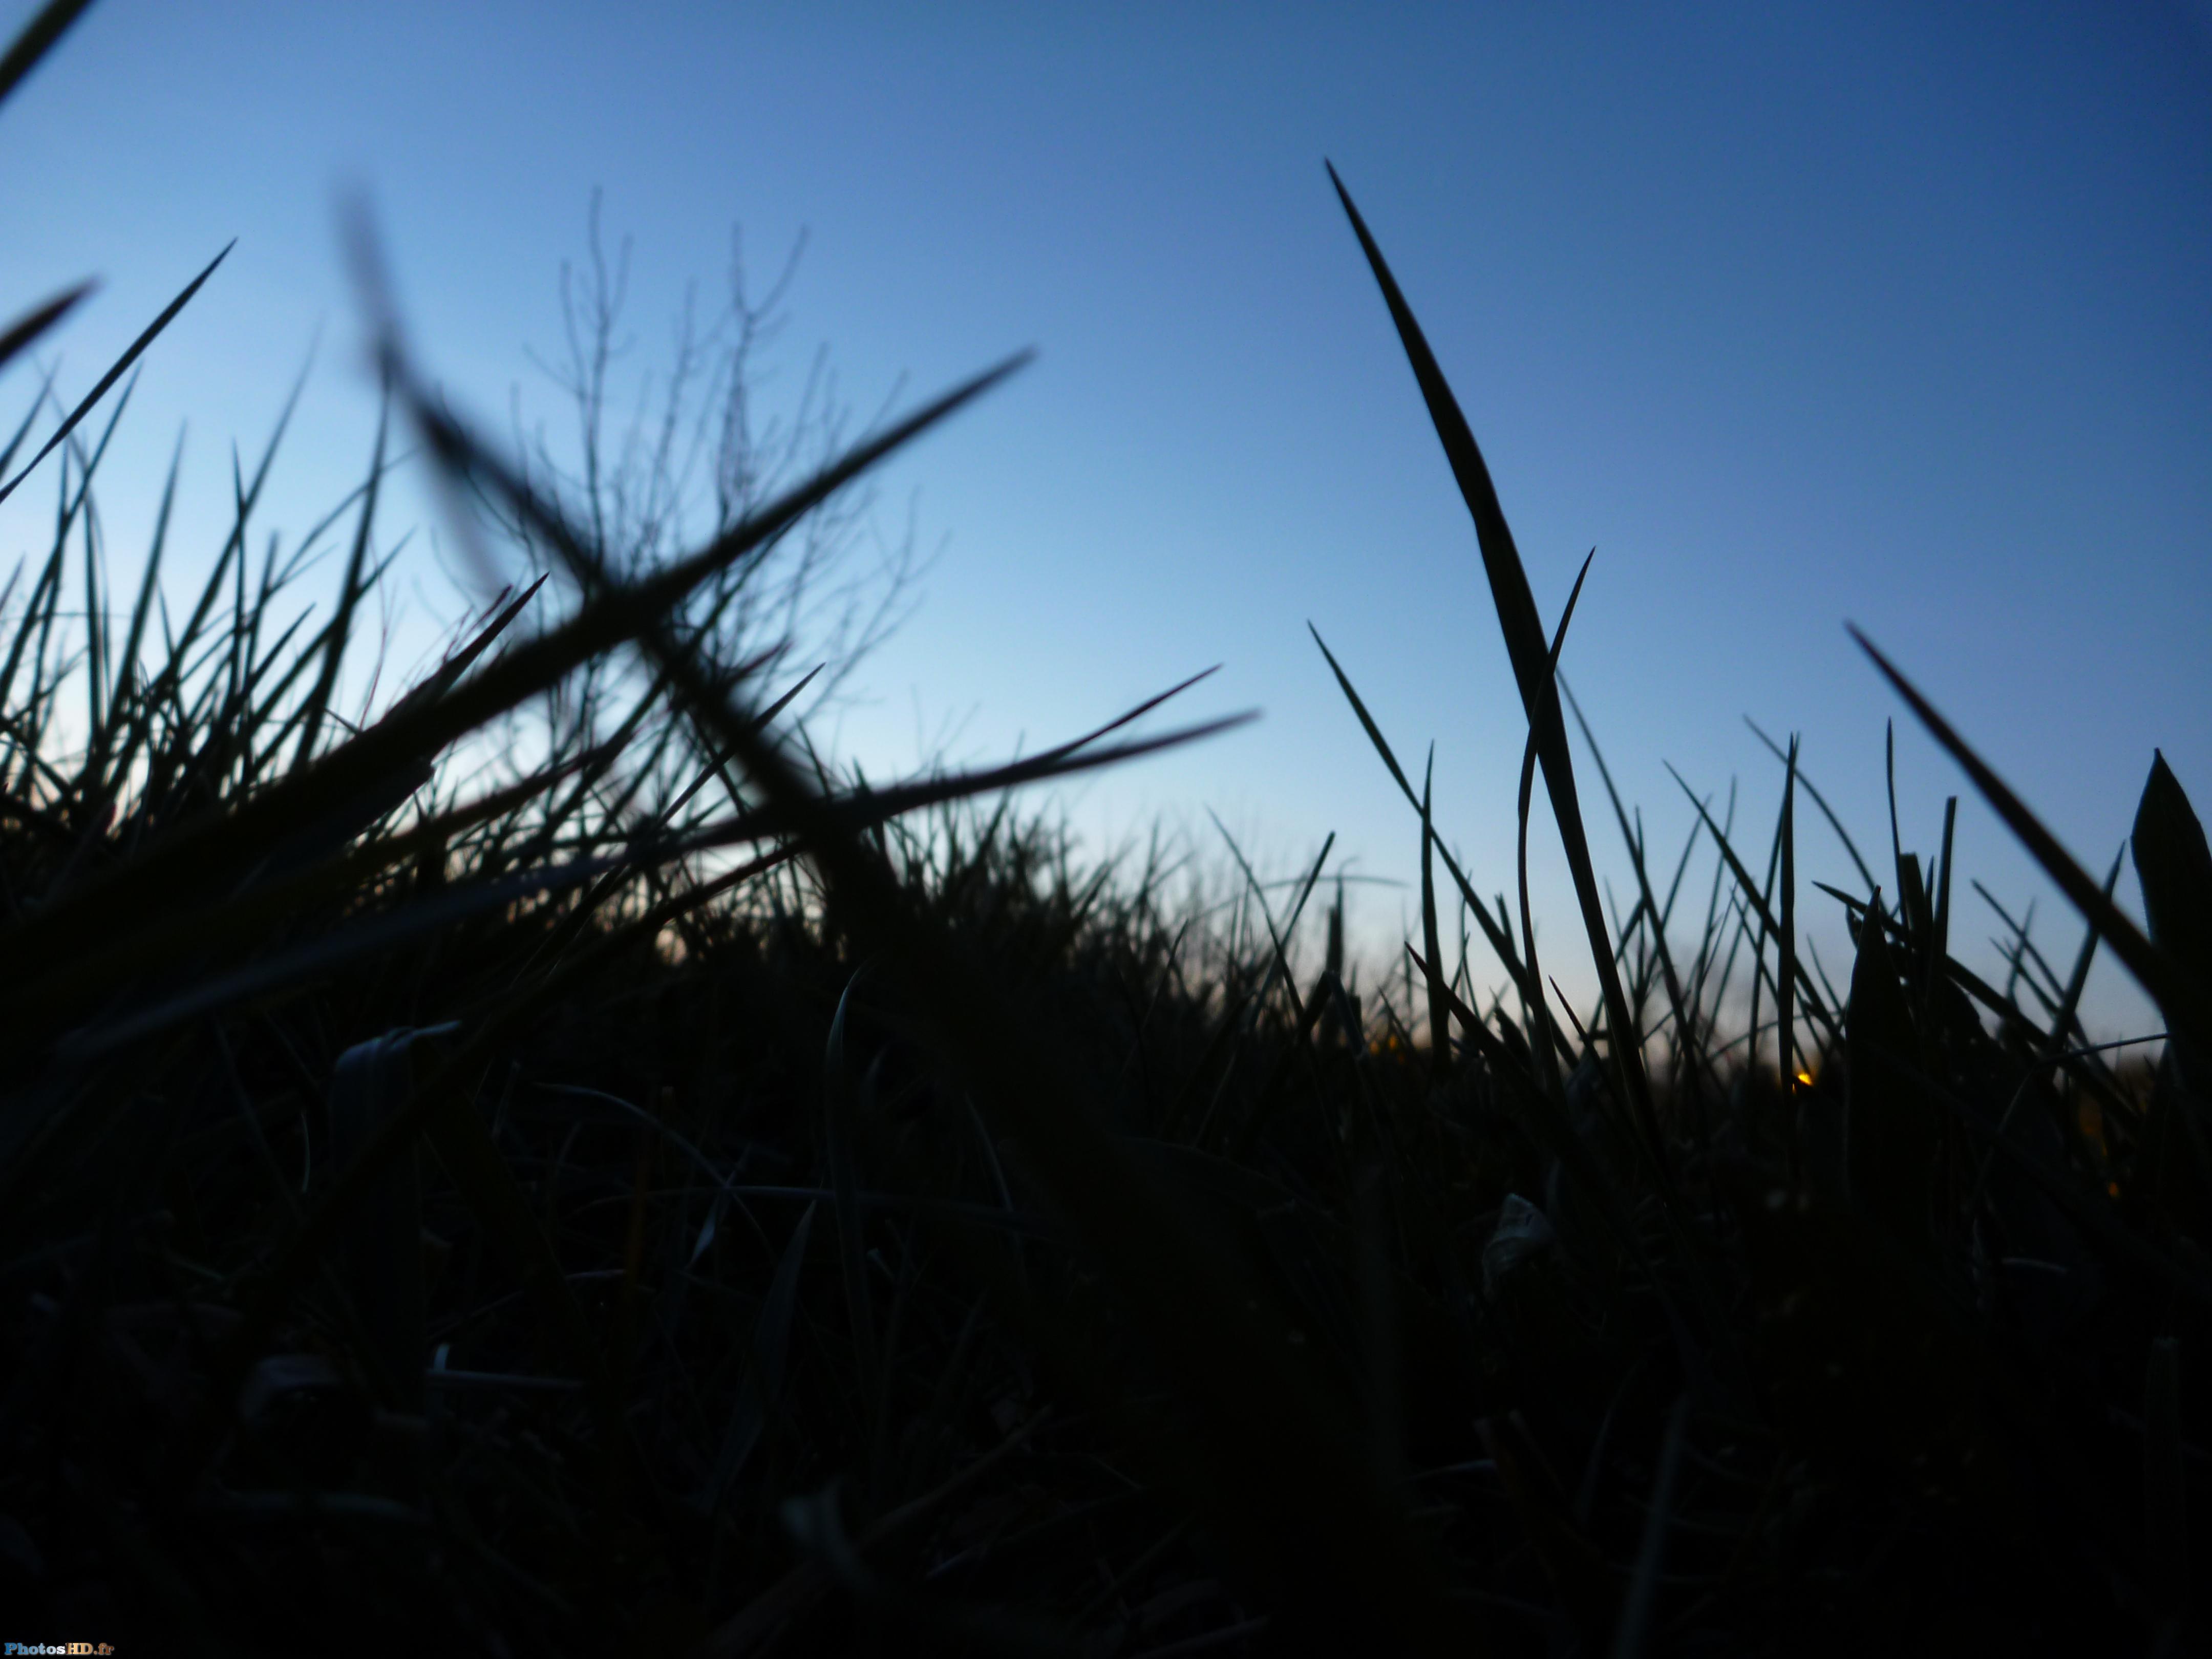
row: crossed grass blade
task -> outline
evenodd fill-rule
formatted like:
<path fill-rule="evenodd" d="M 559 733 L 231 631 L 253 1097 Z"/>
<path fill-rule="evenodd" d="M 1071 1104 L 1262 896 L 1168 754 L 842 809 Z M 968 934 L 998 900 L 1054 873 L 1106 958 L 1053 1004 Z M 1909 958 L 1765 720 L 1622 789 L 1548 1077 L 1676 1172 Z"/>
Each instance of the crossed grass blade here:
<path fill-rule="evenodd" d="M 1387 263 L 1332 165 L 1328 173 L 1382 295 L 1474 526 L 1492 597 L 1567 857 L 1614 1040 L 1607 1046 L 1610 1065 L 1651 1157 L 1665 1166 L 1666 1154 L 1635 1030 L 1613 957 L 1582 820 L 1574 775 L 1555 685 L 1547 668 L 1547 644 L 1528 582 L 1487 469 L 1469 428 Z"/>
<path fill-rule="evenodd" d="M 692 712 L 718 745 L 736 755 L 769 806 L 787 815 L 860 942 L 897 976 L 917 1015 L 1000 1127 L 1021 1138 L 1036 1172 L 1138 1317 L 1201 1424 L 1192 1449 L 1206 1467 L 1180 1471 L 1231 1545 L 1242 1544 L 1272 1595 L 1340 1640 L 1370 1637 L 1378 1624 L 1420 1650 L 1466 1650 L 1476 1633 L 1440 1594 L 1434 1568 L 1396 1498 L 1379 1489 L 1365 1449 L 1334 1421 L 1321 1382 L 1287 1346 L 1272 1295 L 1241 1297 L 1110 1133 L 1088 1081 L 1034 1038 L 987 983 L 914 915 L 878 853 L 838 821 L 726 687 L 708 684 L 667 627 L 662 606 L 626 629 L 690 697 Z M 446 464 L 501 486 L 514 483 L 448 417 L 419 400 L 414 412 Z M 591 558 L 576 537 L 556 542 L 567 556 Z M 606 578 L 586 567 L 579 574 L 586 592 Z"/>
<path fill-rule="evenodd" d="M 871 441 L 864 441 L 690 558 L 583 606 L 568 622 L 512 649 L 470 679 L 386 719 L 233 810 L 217 811 L 169 833 L 132 860 L 0 931 L 0 961 L 19 965 L 45 962 L 70 937 L 99 937 L 204 885 L 237 878 L 287 838 L 441 752 L 451 742 L 555 684 L 582 664 L 650 629 L 664 611 L 847 483 L 1011 374 L 1024 360 L 1018 357 L 960 385 Z"/>
<path fill-rule="evenodd" d="M 1670 765 L 1668 769 L 1691 802 L 1698 817 L 1714 839 L 1749 912 L 1772 937 L 1780 937 L 1781 925 L 1751 874 L 1723 830 L 1687 783 Z M 1841 1033 L 1832 1012 L 1829 1010 L 1802 962 L 1794 965 L 1793 994 L 1803 999 L 1807 1011 L 1823 1026 L 1832 1044 L 1840 1040 Z"/>
<path fill-rule="evenodd" d="M 1540 984 L 1544 979 L 1538 962 L 1528 875 L 1528 846 L 1534 773 L 1538 755 L 1534 727 L 1524 744 L 1516 799 L 1516 874 L 1524 953 L 1530 981 Z M 1532 1021 L 1530 1041 L 1543 1059 L 1541 1079 L 1553 1101 L 1565 1101 L 1564 1088 L 1554 1054 L 1554 1026 L 1548 1003 L 1540 995 L 1523 1009 Z M 1584 560 L 1556 629 L 1547 655 L 1547 673 L 1555 682 L 1565 640 L 1595 555 L 1595 549 Z M 1432 958 L 1436 949 L 1432 939 L 1429 945 Z"/>
<path fill-rule="evenodd" d="M 1674 894 L 1671 890 L 1666 908 L 1656 903 L 1641 837 L 1632 827 L 1589 723 L 1563 676 L 1559 685 L 1597 768 L 1631 860 L 1644 914 L 1652 919 L 1651 937 L 1678 1039 L 1692 1031 L 1691 1009 L 1665 933 L 1666 921 L 1671 913 Z M 1525 801 L 1529 787 L 1528 761 L 1524 758 L 1522 794 Z M 1574 605 L 1572 595 L 1561 624 L 1561 636 Z M 1690 849 L 1686 848 L 1675 880 L 1679 886 L 1681 868 L 1686 868 Z M 1554 672 L 1558 647 L 1554 646 Z"/>
<path fill-rule="evenodd" d="M 1525 1010 L 1537 1007 L 1542 997 L 1503 920 L 1502 901 L 1500 916 L 1493 918 L 1454 856 L 1431 826 L 1425 844 L 1444 864 L 1463 900 L 1509 976 Z M 1336 658 L 1310 621 L 1309 629 L 1368 738 L 1410 805 L 1419 813 L 1421 804 L 1383 734 Z M 1561 1048 L 1566 1061 L 1572 1065 L 1575 1055 Z"/>

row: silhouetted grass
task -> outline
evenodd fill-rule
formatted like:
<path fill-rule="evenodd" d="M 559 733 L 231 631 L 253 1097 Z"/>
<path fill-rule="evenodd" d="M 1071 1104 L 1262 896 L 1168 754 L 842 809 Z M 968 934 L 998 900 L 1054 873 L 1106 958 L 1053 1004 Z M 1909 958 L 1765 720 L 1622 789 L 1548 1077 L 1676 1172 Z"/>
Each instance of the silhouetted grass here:
<path fill-rule="evenodd" d="M 1474 520 L 1529 722 L 1516 919 L 1454 856 L 1341 661 L 1327 662 L 1407 804 L 1423 854 L 1420 936 L 1400 975 L 1359 985 L 1322 855 L 1286 895 L 1250 871 L 1216 904 L 1166 855 L 1093 866 L 1004 791 L 1216 729 L 1108 742 L 1163 698 L 1029 762 L 874 787 L 817 757 L 787 709 L 804 677 L 774 653 L 726 660 L 694 598 L 1015 365 L 956 388 L 682 560 L 632 572 L 424 394 L 389 318 L 380 318 L 392 405 L 439 464 L 527 530 L 562 576 L 491 606 L 437 672 L 356 726 L 336 707 L 373 556 L 383 431 L 362 489 L 289 560 L 248 570 L 247 525 L 272 457 L 240 481 L 235 527 L 180 629 L 161 601 L 162 524 L 121 630 L 87 530 L 105 434 L 46 444 L 58 505 L 49 548 L 9 586 L 0 684 L 0 1602 L 11 1637 L 217 1651 L 692 1652 L 1789 1652 L 1935 1646 L 2179 1652 L 2196 1636 L 2189 1479 L 2203 1463 L 2212 858 L 2178 781 L 2156 764 L 2133 826 L 2148 933 L 2069 858 L 1885 659 L 1875 659 L 2093 924 L 2063 974 L 2019 927 L 2002 988 L 1952 957 L 1954 871 L 1902 848 L 1856 892 L 1797 890 L 1796 798 L 1828 811 L 1790 742 L 1771 833 L 1705 802 L 1678 856 L 1645 847 L 1572 700 L 1635 879 L 1625 921 L 1600 907 L 1562 711 L 1568 617 L 1547 636 L 1474 441 L 1374 240 L 1352 216 Z M 1528 908 L 1526 827 L 1539 765 L 1565 840 L 1601 992 L 1594 1010 L 1549 995 Z M 2155 1069 L 2099 1048 L 2077 1012 L 2100 939 L 2160 1002 L 2173 1038 Z M 351 550 L 330 622 L 283 620 L 302 558 L 349 521 Z M 1857 955 L 1840 988 L 1798 946 L 1802 902 L 1843 903 Z M 635 690 L 571 694 L 576 674 L 629 653 Z M 491 733 L 492 776 L 460 785 L 453 745 Z M 1506 996 L 1477 993 L 1470 923 L 1504 966 Z M 0 336 L 13 353 L 59 320 L 68 295 Z"/>

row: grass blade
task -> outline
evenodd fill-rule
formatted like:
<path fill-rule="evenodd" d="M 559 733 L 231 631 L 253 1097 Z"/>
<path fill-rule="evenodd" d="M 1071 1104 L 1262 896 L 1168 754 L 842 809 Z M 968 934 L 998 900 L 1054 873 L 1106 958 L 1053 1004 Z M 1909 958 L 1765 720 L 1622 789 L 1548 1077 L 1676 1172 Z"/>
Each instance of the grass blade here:
<path fill-rule="evenodd" d="M 1448 1004 L 1440 975 L 1441 953 L 1433 877 L 1433 862 L 1428 852 L 1432 836 L 1431 805 L 1434 751 L 1431 744 L 1422 791 L 1420 826 L 1422 830 L 1421 903 L 1424 947 L 1429 966 L 1425 974 L 1430 1021 L 1431 1083 L 1441 1085 L 1451 1068 Z"/>
<path fill-rule="evenodd" d="M 88 280 L 37 307 L 0 332 L 0 368 L 33 344 L 96 288 L 97 283 Z"/>
<path fill-rule="evenodd" d="M 23 28 L 0 58 L 0 102 L 3 102 L 88 8 L 91 0 L 50 0 Z"/>
<path fill-rule="evenodd" d="M 234 238 L 173 301 L 118 358 L 27 465 L 0 489 L 0 501 L 4 501 L 46 456 L 58 447 L 190 301 L 236 244 Z M 4 95 L 4 86 L 0 84 L 0 95 Z"/>
<path fill-rule="evenodd" d="M 1329 174 L 1381 289 L 1474 525 L 1492 597 L 1529 724 L 1537 744 L 1606 1005 L 1609 1028 L 1616 1036 L 1607 1051 L 1620 1091 L 1655 1158 L 1666 1158 L 1639 1048 L 1628 1036 L 1636 1030 L 1617 969 L 1587 843 L 1556 688 L 1546 665 L 1546 641 L 1527 576 L 1484 461 L 1462 413 L 1378 247 L 1332 166 Z"/>

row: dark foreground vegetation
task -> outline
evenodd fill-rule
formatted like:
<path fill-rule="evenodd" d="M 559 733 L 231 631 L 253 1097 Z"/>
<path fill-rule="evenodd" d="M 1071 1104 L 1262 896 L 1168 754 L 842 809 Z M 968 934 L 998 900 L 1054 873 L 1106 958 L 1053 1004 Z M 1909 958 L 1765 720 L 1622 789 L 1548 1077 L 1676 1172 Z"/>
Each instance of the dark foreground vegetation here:
<path fill-rule="evenodd" d="M 1383 984 L 1356 985 L 1325 871 L 1208 906 L 1159 860 L 1086 870 L 1005 788 L 1139 750 L 1109 730 L 997 773 L 869 788 L 817 761 L 781 709 L 802 676 L 717 628 L 759 561 L 866 468 L 999 378 L 963 386 L 681 557 L 627 564 L 430 403 L 383 319 L 392 404 L 436 462 L 506 519 L 558 577 L 493 607 L 440 672 L 356 729 L 334 707 L 348 641 L 380 571 L 371 532 L 384 449 L 350 514 L 342 599 L 328 620 L 289 621 L 286 564 L 249 562 L 250 474 L 230 544 L 189 612 L 167 612 L 155 557 L 128 610 L 104 592 L 90 527 L 102 434 L 72 423 L 33 460 L 34 406 L 0 468 L 59 483 L 52 542 L 7 591 L 0 686 L 0 1637 L 167 1652 L 1782 1653 L 1905 1650 L 2186 1652 L 2197 1641 L 2212 1230 L 2212 859 L 2179 782 L 2155 766 L 2133 822 L 2146 938 L 1898 679 L 1899 689 L 2089 918 L 2087 942 L 2054 964 L 2018 929 L 2006 984 L 1989 986 L 1952 959 L 1953 860 L 1887 847 L 1851 893 L 1799 890 L 1796 812 L 1820 800 L 1785 749 L 1780 822 L 1753 835 L 1705 811 L 1688 847 L 1650 860 L 1620 802 L 1578 799 L 1547 639 L 1474 443 L 1358 216 L 1353 217 L 1468 503 L 1531 726 L 1522 817 L 1540 773 L 1564 833 L 1604 993 L 1594 1010 L 1547 1000 L 1525 908 L 1483 898 L 1332 657 L 1425 851 L 1421 938 Z M 2097 1050 L 2075 1014 L 2094 952 L 2114 954 L 2162 1007 L 2171 1039 L 2154 1069 Z M 1857 957 L 1839 985 L 1796 945 L 1802 903 L 1847 906 Z M 1583 824 L 1622 832 L 1635 889 L 1625 922 L 1600 906 Z M 74 10 L 58 5 L 0 70 L 4 94 Z M 1478 938 L 1505 967 L 1507 994 L 1479 996 L 1467 962 Z M 41 337 L 65 301 L 9 328 L 0 364 Z"/>

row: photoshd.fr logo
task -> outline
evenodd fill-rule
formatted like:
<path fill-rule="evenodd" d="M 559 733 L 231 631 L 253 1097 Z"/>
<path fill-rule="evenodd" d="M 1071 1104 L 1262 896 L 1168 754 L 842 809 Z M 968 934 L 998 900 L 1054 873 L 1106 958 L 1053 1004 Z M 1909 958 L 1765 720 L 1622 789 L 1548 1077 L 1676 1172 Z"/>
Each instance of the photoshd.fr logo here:
<path fill-rule="evenodd" d="M 112 1656 L 116 1650 L 112 1645 L 105 1643 L 72 1642 L 56 1644 L 22 1643 L 9 1641 L 0 1645 L 0 1659 L 13 1659 L 13 1656 Z"/>

